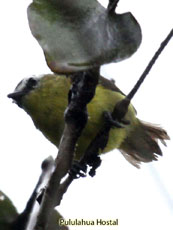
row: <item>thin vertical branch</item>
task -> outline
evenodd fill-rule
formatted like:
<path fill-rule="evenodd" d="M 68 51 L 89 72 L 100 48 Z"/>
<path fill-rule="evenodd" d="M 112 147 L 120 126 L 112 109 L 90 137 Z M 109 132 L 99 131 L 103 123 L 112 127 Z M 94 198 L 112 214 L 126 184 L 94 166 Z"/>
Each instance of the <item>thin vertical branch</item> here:
<path fill-rule="evenodd" d="M 144 71 L 135 85 L 126 97 L 118 103 L 116 105 L 112 114 L 112 115 L 114 119 L 116 118 L 119 120 L 121 120 L 126 114 L 128 110 L 128 105 L 129 107 L 130 102 L 137 92 L 143 82 L 147 76 L 158 58 L 173 36 L 173 28 L 161 44 L 158 50 L 157 50 L 147 66 Z"/>
<path fill-rule="evenodd" d="M 173 36 L 173 29 L 172 29 L 165 39 L 161 44 L 159 48 L 154 55 L 148 64 L 141 76 L 133 88 L 126 97 L 127 98 L 130 100 L 132 99 L 138 90 L 148 74 L 158 58 Z"/>

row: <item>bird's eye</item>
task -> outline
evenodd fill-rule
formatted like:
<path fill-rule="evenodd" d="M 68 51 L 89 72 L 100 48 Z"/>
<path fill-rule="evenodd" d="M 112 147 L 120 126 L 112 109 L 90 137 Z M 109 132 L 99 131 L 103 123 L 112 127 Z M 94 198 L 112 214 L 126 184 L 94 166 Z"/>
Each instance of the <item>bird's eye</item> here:
<path fill-rule="evenodd" d="M 27 87 L 28 89 L 32 89 L 33 87 L 37 85 L 37 80 L 32 77 L 28 79 L 27 83 Z"/>

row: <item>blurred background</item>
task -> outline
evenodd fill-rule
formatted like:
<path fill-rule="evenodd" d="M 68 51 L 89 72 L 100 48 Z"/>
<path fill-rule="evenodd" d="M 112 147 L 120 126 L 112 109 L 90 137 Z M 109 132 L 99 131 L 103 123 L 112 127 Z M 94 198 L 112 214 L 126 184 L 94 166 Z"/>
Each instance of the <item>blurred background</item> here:
<path fill-rule="evenodd" d="M 141 165 L 141 169 L 137 169 L 130 165 L 117 150 L 102 156 L 102 165 L 97 171 L 97 175 L 93 178 L 88 177 L 74 181 L 64 196 L 62 203 L 58 209 L 65 218 L 90 220 L 101 219 L 119 219 L 118 227 L 96 226 L 88 229 L 103 230 L 144 230 L 148 229 L 167 230 L 173 229 L 173 186 L 172 182 L 173 168 L 173 120 L 172 100 L 173 96 L 172 84 L 173 70 L 173 38 L 160 57 L 132 102 L 138 112 L 138 117 L 143 120 L 159 124 L 166 129 L 172 141 L 167 141 L 167 148 L 162 146 L 163 156 L 156 162 Z M 0 22 L 1 34 L 0 41 L 1 49 L 0 60 L 1 64 L 0 91 L 0 103 L 1 107 L 0 118 L 1 135 L 0 156 L 0 189 L 12 199 L 19 212 L 23 210 L 41 172 L 40 167 L 42 161 L 49 155 L 56 156 L 57 150 L 34 126 L 29 116 L 9 100 L 6 95 L 14 90 L 20 80 L 31 75 L 37 75 L 50 72 L 46 64 L 41 48 L 31 34 L 28 26 L 26 10 L 32 0 L 2 1 L 0 12 Z M 105 77 L 113 78 L 120 89 L 127 94 L 134 85 L 160 44 L 170 31 L 173 25 L 173 0 L 147 0 L 143 1 L 133 0 L 120 0 L 117 10 L 118 14 L 129 11 L 135 16 L 142 28 L 143 40 L 139 49 L 131 58 L 119 63 L 102 66 L 102 73 Z M 85 227 L 72 226 L 71 229 L 86 230 Z M 98 1 L 106 7 L 108 2 L 107 0 Z"/>

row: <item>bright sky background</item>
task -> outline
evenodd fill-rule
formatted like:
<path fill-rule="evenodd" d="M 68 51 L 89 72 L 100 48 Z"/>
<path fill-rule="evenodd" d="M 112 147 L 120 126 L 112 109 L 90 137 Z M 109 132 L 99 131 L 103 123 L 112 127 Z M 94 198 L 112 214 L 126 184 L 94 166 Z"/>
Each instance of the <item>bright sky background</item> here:
<path fill-rule="evenodd" d="M 1 58 L 0 98 L 1 110 L 0 115 L 1 139 L 0 152 L 1 156 L 0 165 L 0 189 L 12 199 L 18 210 L 22 211 L 40 175 L 40 165 L 43 159 L 50 155 L 56 156 L 57 150 L 51 143 L 46 140 L 40 132 L 36 130 L 29 116 L 9 100 L 6 95 L 13 91 L 18 82 L 25 77 L 50 72 L 46 65 L 42 51 L 35 39 L 31 35 L 27 21 L 26 10 L 31 0 L 3 1 L 0 8 L 1 47 L 0 60 Z M 103 156 L 102 164 L 94 178 L 87 178 L 74 181 L 65 195 L 59 210 L 64 217 L 73 219 L 82 217 L 86 220 L 105 219 L 119 219 L 119 224 L 117 228 L 106 227 L 102 228 L 95 226 L 92 230 L 140 230 L 152 229 L 163 230 L 173 230 L 173 186 L 172 182 L 173 170 L 173 144 L 172 140 L 167 142 L 168 148 L 162 147 L 164 156 L 159 158 L 158 162 L 143 164 L 139 170 L 130 165 L 117 150 Z M 103 67 L 102 72 L 105 76 L 115 79 L 117 85 L 124 93 L 128 93 L 143 71 L 148 62 L 156 50 L 173 26 L 173 0 L 147 0 L 143 1 L 133 0 L 120 0 L 117 12 L 132 12 L 142 27 L 143 37 L 142 44 L 137 52 L 129 59 L 117 64 L 111 64 Z M 134 99 L 133 103 L 138 112 L 138 117 L 146 121 L 161 124 L 167 131 L 173 140 L 173 114 L 172 104 L 173 92 L 172 87 L 173 67 L 172 63 L 173 57 L 173 38 L 152 70 L 142 87 Z M 99 0 L 106 6 L 107 0 Z M 86 230 L 85 226 L 80 228 L 80 230 Z M 76 226 L 70 228 L 76 230 Z"/>

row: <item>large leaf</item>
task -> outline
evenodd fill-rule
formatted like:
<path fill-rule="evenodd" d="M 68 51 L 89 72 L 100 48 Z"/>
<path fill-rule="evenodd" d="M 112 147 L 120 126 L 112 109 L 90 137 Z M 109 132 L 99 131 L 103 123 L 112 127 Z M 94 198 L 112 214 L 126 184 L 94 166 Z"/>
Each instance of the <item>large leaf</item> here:
<path fill-rule="evenodd" d="M 53 72 L 60 73 L 68 73 L 86 69 L 107 63 L 120 61 L 132 55 L 138 48 L 141 42 L 141 31 L 139 25 L 131 13 L 119 14 L 108 14 L 108 11 L 95 0 L 34 0 L 32 4 L 28 8 L 28 16 L 30 28 L 34 37 L 37 39 L 44 52 L 46 59 L 48 65 Z"/>

